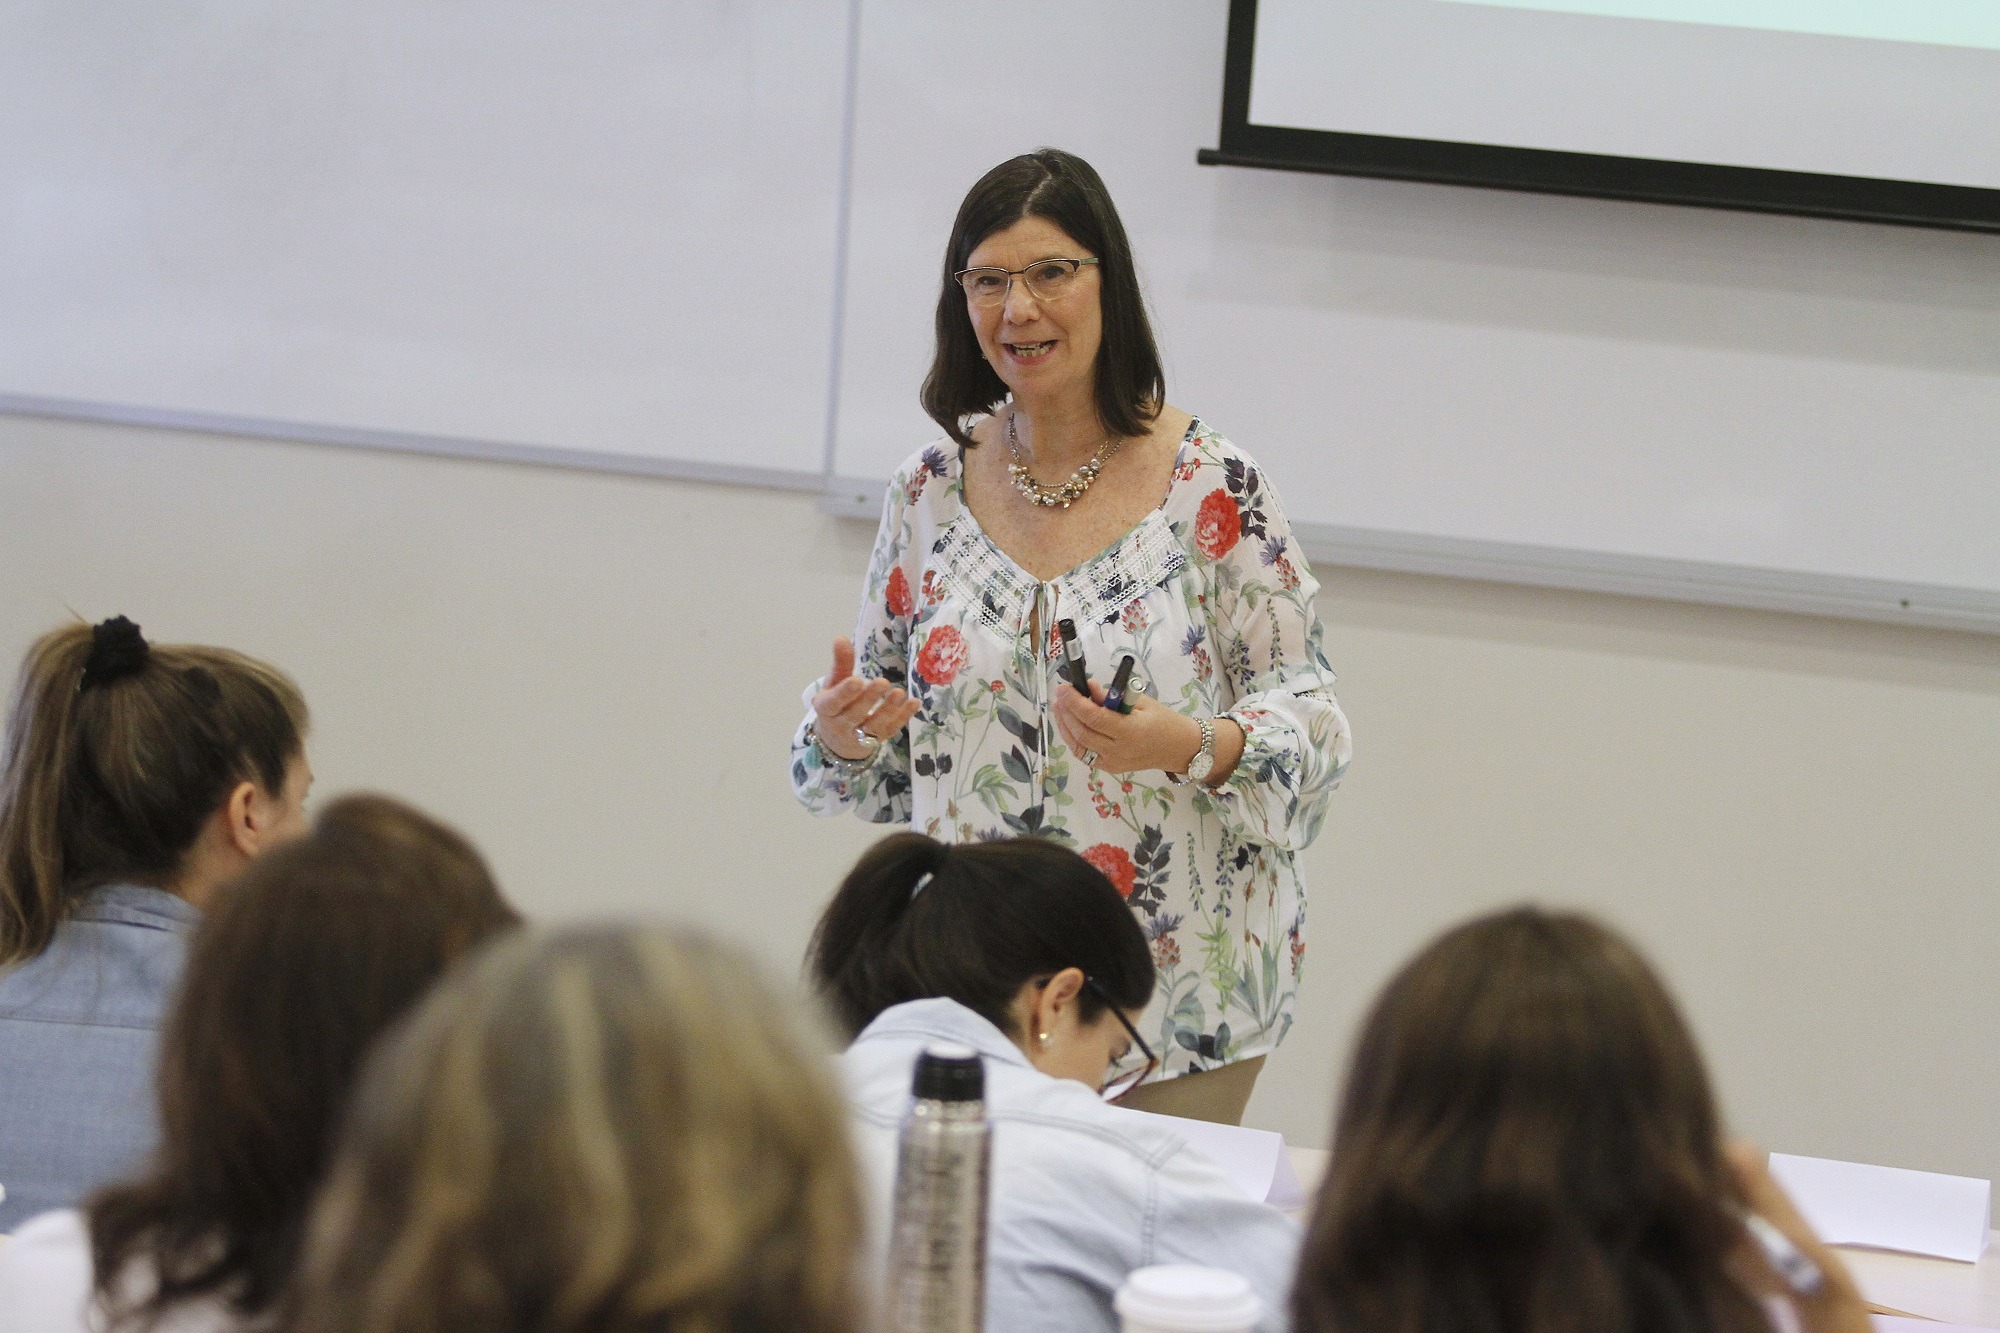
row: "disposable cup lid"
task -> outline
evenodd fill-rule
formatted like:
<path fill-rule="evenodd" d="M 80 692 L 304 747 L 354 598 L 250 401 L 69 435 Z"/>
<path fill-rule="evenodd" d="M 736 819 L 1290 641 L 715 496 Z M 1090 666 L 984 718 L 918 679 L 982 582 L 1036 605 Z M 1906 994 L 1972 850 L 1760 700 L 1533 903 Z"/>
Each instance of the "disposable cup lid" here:
<path fill-rule="evenodd" d="M 1114 1298 L 1114 1307 L 1122 1319 L 1172 1333 L 1232 1333 L 1253 1328 L 1263 1312 L 1261 1303 L 1244 1277 L 1224 1270 L 1190 1265 L 1159 1265 L 1132 1271 Z"/>

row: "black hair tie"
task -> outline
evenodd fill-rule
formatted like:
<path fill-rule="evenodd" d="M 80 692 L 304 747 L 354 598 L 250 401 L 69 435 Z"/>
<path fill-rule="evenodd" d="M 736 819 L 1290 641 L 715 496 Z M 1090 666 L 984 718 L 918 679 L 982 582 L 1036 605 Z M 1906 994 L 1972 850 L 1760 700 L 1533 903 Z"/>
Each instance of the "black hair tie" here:
<path fill-rule="evenodd" d="M 121 615 L 104 621 L 93 627 L 91 648 L 84 665 L 78 688 L 79 693 L 141 672 L 149 660 L 150 648 L 138 625 Z"/>

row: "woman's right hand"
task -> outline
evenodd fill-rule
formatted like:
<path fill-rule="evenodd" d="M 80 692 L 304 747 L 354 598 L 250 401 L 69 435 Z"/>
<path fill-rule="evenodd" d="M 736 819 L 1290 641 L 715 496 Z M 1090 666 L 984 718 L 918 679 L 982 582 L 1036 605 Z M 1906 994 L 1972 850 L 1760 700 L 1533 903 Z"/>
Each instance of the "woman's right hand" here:
<path fill-rule="evenodd" d="M 1821 1241 L 1770 1173 L 1764 1152 L 1753 1144 L 1738 1142 L 1730 1144 L 1725 1152 L 1749 1210 L 1771 1223 L 1821 1270 L 1825 1284 L 1810 1297 L 1798 1297 L 1785 1288 L 1753 1241 L 1745 1237 L 1746 1260 L 1763 1281 L 1758 1284 L 1765 1290 L 1791 1298 L 1805 1333 L 1871 1333 L 1874 1325 L 1857 1284 L 1836 1255 Z"/>
<path fill-rule="evenodd" d="M 871 750 L 859 737 L 863 734 L 885 741 L 897 735 L 916 715 L 922 706 L 902 690 L 881 679 L 864 680 L 854 674 L 855 654 L 851 640 L 843 635 L 833 642 L 833 666 L 812 701 L 815 717 L 814 728 L 821 746 L 840 758 L 852 761 L 867 757 Z"/>

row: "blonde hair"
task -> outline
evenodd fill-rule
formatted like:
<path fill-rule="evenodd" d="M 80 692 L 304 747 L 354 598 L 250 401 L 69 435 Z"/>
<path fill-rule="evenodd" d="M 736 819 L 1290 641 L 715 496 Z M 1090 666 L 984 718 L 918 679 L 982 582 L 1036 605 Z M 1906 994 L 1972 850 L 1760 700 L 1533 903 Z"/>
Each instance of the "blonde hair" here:
<path fill-rule="evenodd" d="M 699 937 L 657 929 L 596 926 L 514 937 L 449 979 L 368 1063 L 330 1177 L 309 1226 L 301 1273 L 281 1326 L 304 1333 L 437 1333 L 468 1328 L 565 1333 L 734 1333 L 781 1327 L 801 1333 L 851 1333 L 861 1327 L 858 1270 L 862 1212 L 841 1102 L 811 1041 L 736 952 Z"/>
<path fill-rule="evenodd" d="M 310 717 L 297 686 L 278 669 L 228 649 L 194 645 L 147 645 L 136 625 L 120 617 L 95 627 L 79 623 L 53 630 L 30 647 L 23 661 L 0 755 L 0 967 L 41 953 L 84 890 L 115 882 L 162 884 L 176 874 L 204 823 L 240 781 L 254 781 L 273 797 L 283 792 L 287 767 L 300 756 Z"/>

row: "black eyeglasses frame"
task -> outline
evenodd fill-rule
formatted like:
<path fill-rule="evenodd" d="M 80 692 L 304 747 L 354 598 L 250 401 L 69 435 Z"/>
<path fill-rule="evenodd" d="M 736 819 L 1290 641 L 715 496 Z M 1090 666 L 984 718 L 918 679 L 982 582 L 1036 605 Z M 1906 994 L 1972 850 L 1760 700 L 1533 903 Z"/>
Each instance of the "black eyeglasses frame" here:
<path fill-rule="evenodd" d="M 1108 1081 L 1099 1088 L 1100 1094 L 1107 1102 L 1115 1102 L 1141 1085 L 1160 1065 L 1158 1057 L 1101 983 L 1086 973 L 1084 986 L 1106 1006 L 1128 1034 L 1139 1052 L 1145 1057 L 1146 1064 L 1135 1075 L 1129 1074 Z"/>

